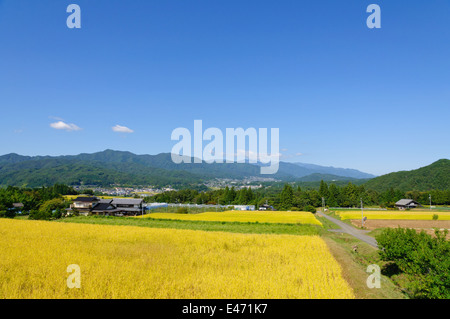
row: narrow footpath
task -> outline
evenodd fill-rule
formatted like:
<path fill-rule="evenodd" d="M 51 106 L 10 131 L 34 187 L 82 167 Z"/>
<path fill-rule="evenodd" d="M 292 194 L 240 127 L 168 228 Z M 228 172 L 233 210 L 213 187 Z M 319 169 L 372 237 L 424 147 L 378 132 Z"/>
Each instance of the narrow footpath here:
<path fill-rule="evenodd" d="M 330 229 L 327 231 L 346 233 L 353 236 L 358 239 L 376 248 L 378 248 L 377 241 L 372 237 L 365 234 L 370 231 L 364 230 L 360 230 L 353 227 L 337 219 L 327 215 L 327 214 L 321 212 L 317 212 L 318 215 L 327 219 L 340 227 L 340 229 Z"/>

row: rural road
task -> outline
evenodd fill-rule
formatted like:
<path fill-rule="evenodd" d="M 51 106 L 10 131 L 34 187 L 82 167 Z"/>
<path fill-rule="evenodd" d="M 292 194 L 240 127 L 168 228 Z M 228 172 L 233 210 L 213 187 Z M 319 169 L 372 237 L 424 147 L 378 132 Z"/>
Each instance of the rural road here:
<path fill-rule="evenodd" d="M 361 230 L 359 230 L 339 220 L 321 212 L 316 212 L 320 216 L 325 218 L 334 223 L 340 227 L 340 229 L 331 229 L 328 231 L 346 233 L 353 236 L 358 239 L 376 248 L 378 248 L 377 242 L 374 238 L 364 234 L 369 231 Z"/>

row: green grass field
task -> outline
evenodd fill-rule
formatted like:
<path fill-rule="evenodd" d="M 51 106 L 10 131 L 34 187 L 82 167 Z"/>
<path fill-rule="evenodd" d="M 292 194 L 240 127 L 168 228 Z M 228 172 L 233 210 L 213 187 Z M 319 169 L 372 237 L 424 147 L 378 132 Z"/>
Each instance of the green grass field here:
<path fill-rule="evenodd" d="M 280 234 L 303 235 L 318 235 L 321 231 L 322 227 L 318 225 L 298 224 L 255 223 L 249 222 L 228 222 L 206 221 L 194 221 L 178 220 L 128 217 L 94 216 L 79 216 L 77 217 L 72 217 L 56 220 L 56 222 L 81 223 L 92 224 L 133 226 L 157 228 L 188 229 L 195 230 L 216 231 L 220 231 L 236 233 L 263 234 Z"/>

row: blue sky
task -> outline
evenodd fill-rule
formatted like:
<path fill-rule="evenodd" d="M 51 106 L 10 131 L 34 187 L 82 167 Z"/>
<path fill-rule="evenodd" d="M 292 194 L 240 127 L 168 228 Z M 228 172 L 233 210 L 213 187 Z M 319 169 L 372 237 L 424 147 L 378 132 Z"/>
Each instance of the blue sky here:
<path fill-rule="evenodd" d="M 219 0 L 110 1 L 94 0 L 48 1 L 0 0 L 0 155 L 13 152 L 25 155 L 58 155 L 100 151 L 107 148 L 145 154 L 169 153 L 175 142 L 170 139 L 172 130 L 178 127 L 193 129 L 194 120 L 201 119 L 204 127 L 233 128 L 280 128 L 281 160 L 353 168 L 378 175 L 393 171 L 414 169 L 449 156 L 450 74 L 450 2 L 446 0 L 424 1 L 307 1 Z M 381 6 L 381 29 L 368 29 L 366 8 L 372 2 Z M 68 29 L 66 7 L 74 2 L 81 7 L 81 29 Z M 117 125 L 128 128 L 134 132 L 116 132 L 112 128 Z"/>

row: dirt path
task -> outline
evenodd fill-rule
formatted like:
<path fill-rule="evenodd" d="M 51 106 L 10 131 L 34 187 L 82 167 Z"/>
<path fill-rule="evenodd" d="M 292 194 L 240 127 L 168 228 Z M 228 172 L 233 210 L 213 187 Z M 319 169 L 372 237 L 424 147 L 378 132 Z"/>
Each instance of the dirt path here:
<path fill-rule="evenodd" d="M 374 238 L 367 235 L 365 234 L 369 231 L 365 230 L 359 230 L 337 219 L 322 213 L 323 212 L 321 212 L 316 213 L 320 216 L 325 218 L 334 223 L 340 227 L 340 229 L 331 229 L 328 231 L 346 233 L 353 236 L 358 239 L 376 248 L 378 248 L 377 242 Z"/>
<path fill-rule="evenodd" d="M 439 221 L 429 220 L 367 220 L 364 225 L 368 230 L 371 230 L 379 228 L 395 228 L 399 227 L 406 228 L 410 228 L 414 229 L 418 231 L 423 230 L 432 236 L 434 233 L 434 227 L 440 230 L 447 229 L 450 231 L 450 220 Z M 351 223 L 357 227 L 360 227 L 361 224 L 361 220 L 351 220 Z M 447 237 L 450 239 L 450 232 Z"/>

